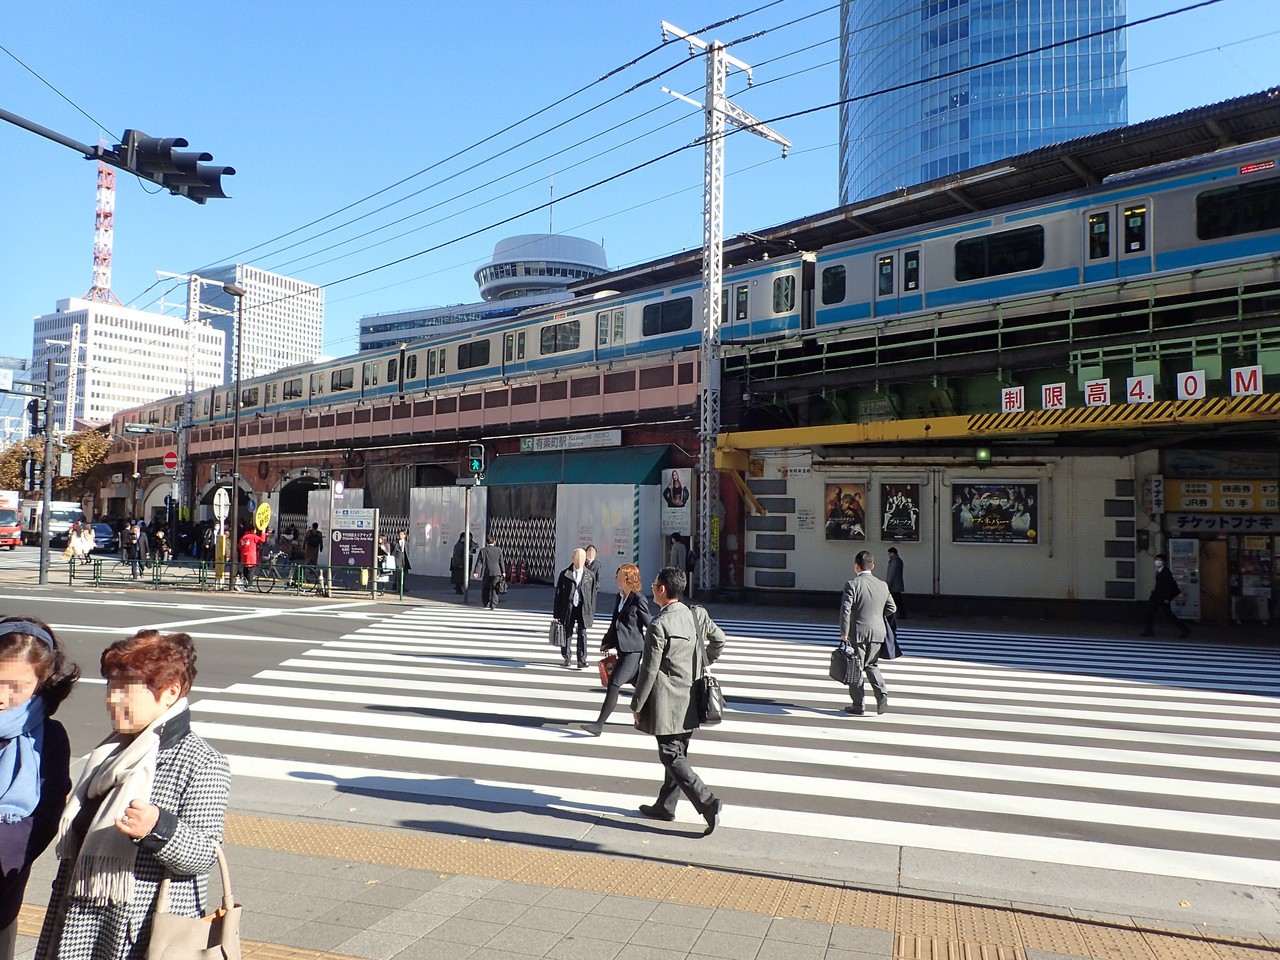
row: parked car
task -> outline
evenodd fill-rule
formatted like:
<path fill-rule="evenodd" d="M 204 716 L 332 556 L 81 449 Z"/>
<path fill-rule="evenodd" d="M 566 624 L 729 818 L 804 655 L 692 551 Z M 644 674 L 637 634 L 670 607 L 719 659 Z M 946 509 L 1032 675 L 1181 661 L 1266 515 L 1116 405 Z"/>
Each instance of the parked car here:
<path fill-rule="evenodd" d="M 92 553 L 118 553 L 120 549 L 119 537 L 109 524 L 103 523 L 92 523 L 95 543 Z"/>

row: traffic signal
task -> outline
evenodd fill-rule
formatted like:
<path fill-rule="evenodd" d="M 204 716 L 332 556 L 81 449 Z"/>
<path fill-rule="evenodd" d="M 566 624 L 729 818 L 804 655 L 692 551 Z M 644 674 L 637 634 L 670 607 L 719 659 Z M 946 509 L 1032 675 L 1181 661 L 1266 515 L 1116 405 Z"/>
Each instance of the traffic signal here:
<path fill-rule="evenodd" d="M 29 435 L 34 437 L 42 435 L 45 431 L 44 419 L 42 416 L 41 403 L 38 398 L 32 398 L 27 405 L 30 426 Z"/>
<path fill-rule="evenodd" d="M 468 469 L 472 476 L 477 478 L 482 477 L 485 469 L 485 446 L 481 443 L 471 443 L 468 448 Z"/>
<path fill-rule="evenodd" d="M 39 489 L 41 484 L 40 463 L 39 459 L 33 456 L 27 458 L 24 462 L 23 477 L 25 489 L 29 491 L 35 491 Z"/>
<path fill-rule="evenodd" d="M 122 168 L 138 176 L 162 185 L 175 195 L 181 195 L 203 205 L 208 198 L 227 198 L 220 182 L 221 177 L 235 174 L 235 168 L 211 165 L 204 162 L 213 159 L 211 154 L 201 151 L 185 151 L 176 149 L 189 146 L 185 138 L 152 138 L 137 130 L 126 130 L 121 144 L 116 145 L 115 152 Z"/>

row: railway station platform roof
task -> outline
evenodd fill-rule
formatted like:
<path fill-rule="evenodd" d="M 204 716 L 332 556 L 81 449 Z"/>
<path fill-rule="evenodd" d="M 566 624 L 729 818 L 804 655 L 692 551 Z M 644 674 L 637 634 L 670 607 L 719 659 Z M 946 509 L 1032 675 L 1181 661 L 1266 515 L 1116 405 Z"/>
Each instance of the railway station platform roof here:
<path fill-rule="evenodd" d="M 1045 147 L 984 166 L 759 231 L 725 239 L 724 264 L 729 267 L 798 250 L 813 250 L 832 244 L 968 215 L 1097 185 L 1110 176 L 1205 155 L 1215 151 L 1280 137 L 1280 87 Z M 592 278 L 571 288 L 578 297 L 609 290 L 621 291 L 682 280 L 700 274 L 702 253 L 700 248 Z"/>

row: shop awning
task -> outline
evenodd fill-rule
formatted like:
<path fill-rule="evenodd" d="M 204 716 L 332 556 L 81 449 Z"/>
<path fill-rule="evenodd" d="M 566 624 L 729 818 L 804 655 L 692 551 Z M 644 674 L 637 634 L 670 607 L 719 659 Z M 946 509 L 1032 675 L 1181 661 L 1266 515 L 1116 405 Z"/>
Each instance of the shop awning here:
<path fill-rule="evenodd" d="M 497 486 L 531 484 L 658 484 L 669 450 L 666 445 L 528 454 L 515 454 L 498 457 L 487 466 L 483 486 Z"/>

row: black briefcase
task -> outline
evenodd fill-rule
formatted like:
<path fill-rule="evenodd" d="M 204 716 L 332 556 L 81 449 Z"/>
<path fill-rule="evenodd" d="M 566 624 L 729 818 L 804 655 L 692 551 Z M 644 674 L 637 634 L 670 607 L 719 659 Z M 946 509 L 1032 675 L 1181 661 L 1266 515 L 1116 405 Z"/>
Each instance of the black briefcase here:
<path fill-rule="evenodd" d="M 548 644 L 561 648 L 566 647 L 566 633 L 564 625 L 553 617 L 549 625 L 548 634 Z"/>
<path fill-rule="evenodd" d="M 833 650 L 830 660 L 829 675 L 831 679 L 842 684 L 848 684 L 854 670 L 854 656 L 852 648 L 842 642 Z"/>

